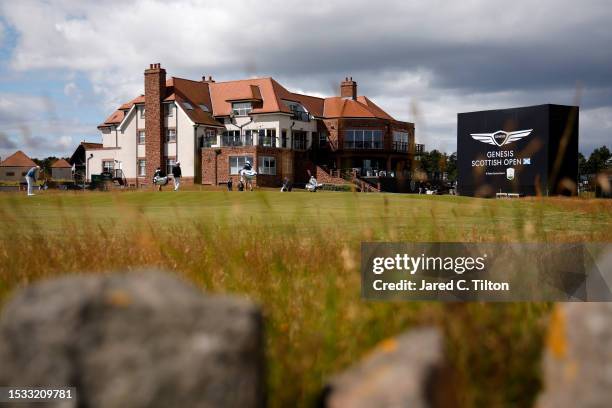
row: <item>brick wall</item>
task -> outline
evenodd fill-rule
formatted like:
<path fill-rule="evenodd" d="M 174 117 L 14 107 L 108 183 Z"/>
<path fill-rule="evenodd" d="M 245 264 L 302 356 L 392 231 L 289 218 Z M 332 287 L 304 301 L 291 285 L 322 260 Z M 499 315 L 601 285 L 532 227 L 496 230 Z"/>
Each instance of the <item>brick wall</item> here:
<path fill-rule="evenodd" d="M 226 147 L 219 149 L 210 148 L 201 150 L 201 170 L 202 184 L 217 185 L 221 183 L 225 183 L 231 178 L 235 187 L 239 183 L 240 175 L 229 175 L 230 169 L 229 156 L 250 156 L 252 159 L 252 165 L 258 172 L 259 168 L 259 157 L 266 156 L 274 157 L 276 161 L 276 175 L 258 174 L 253 184 L 262 187 L 279 187 L 282 183 L 283 178 L 287 177 L 293 181 L 294 162 L 293 151 L 261 146 L 247 146 L 243 147 Z"/>
<path fill-rule="evenodd" d="M 164 164 L 163 151 L 164 135 L 163 114 L 162 101 L 165 96 L 166 71 L 157 64 L 151 64 L 149 69 L 146 69 L 144 73 L 145 91 L 145 144 L 146 166 L 146 179 L 151 180 L 156 169 Z"/>
<path fill-rule="evenodd" d="M 357 84 L 356 82 L 352 80 L 352 77 L 348 78 L 348 77 L 343 81 L 341 82 L 340 89 L 340 96 L 344 98 L 350 98 L 354 100 L 357 96 Z"/>
<path fill-rule="evenodd" d="M 334 151 L 338 150 L 339 146 L 339 135 L 340 121 L 337 119 L 327 119 L 323 121 L 323 125 L 328 135 L 328 138 L 330 150 Z"/>

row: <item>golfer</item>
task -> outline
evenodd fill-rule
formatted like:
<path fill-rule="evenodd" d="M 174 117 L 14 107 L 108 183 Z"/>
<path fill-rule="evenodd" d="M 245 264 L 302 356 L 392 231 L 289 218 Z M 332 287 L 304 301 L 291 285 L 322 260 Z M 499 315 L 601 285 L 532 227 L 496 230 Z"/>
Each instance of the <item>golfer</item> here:
<path fill-rule="evenodd" d="M 174 191 L 178 191 L 178 190 L 180 186 L 180 181 L 182 173 L 181 172 L 180 162 L 176 162 L 176 164 L 172 167 L 172 171 L 174 186 Z"/>
<path fill-rule="evenodd" d="M 166 184 L 167 184 L 167 178 L 165 172 L 159 167 L 158 166 L 154 174 L 153 181 L 155 185 L 156 183 L 158 187 L 158 191 L 162 191 L 162 186 Z"/>
<path fill-rule="evenodd" d="M 33 186 L 37 179 L 37 173 L 40 169 L 40 166 L 36 165 L 38 166 L 33 167 L 27 172 L 25 177 L 27 184 L 27 195 L 29 196 L 33 196 L 36 195 L 32 193 L 32 190 Z"/>
<path fill-rule="evenodd" d="M 240 178 L 244 185 L 244 189 L 249 188 L 250 191 L 253 191 L 253 184 L 252 177 L 249 177 L 245 176 L 245 173 L 249 173 L 253 172 L 251 162 L 248 160 L 246 160 L 244 165 L 240 172 Z"/>

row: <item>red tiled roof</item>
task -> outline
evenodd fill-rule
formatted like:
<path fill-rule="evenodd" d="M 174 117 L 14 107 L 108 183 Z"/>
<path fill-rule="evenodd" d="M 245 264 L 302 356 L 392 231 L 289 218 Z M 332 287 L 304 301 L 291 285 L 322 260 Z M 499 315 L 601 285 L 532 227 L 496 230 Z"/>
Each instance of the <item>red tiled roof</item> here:
<path fill-rule="evenodd" d="M 305 107 L 308 112 L 317 117 L 323 117 L 325 99 L 317 97 L 307 95 L 292 93 L 293 100 L 300 103 Z"/>
<path fill-rule="evenodd" d="M 0 167 L 32 167 L 36 166 L 36 163 L 30 159 L 27 155 L 20 150 L 19 150 L 12 155 L 7 157 L 4 161 L 0 162 Z"/>
<path fill-rule="evenodd" d="M 223 127 L 223 125 L 214 118 L 211 113 L 211 99 L 209 85 L 207 82 L 195 81 L 173 77 L 172 79 L 174 86 L 174 95 L 175 99 L 194 123 L 212 126 Z M 188 102 L 192 109 L 188 109 L 184 102 Z M 202 109 L 201 105 L 207 108 L 208 112 Z"/>
<path fill-rule="evenodd" d="M 254 101 L 252 114 L 281 112 L 292 113 L 283 100 L 293 101 L 301 103 L 309 113 L 317 117 L 337 118 L 341 117 L 352 118 L 377 118 L 389 120 L 394 120 L 391 116 L 365 96 L 358 96 L 356 100 L 338 97 L 322 98 L 290 92 L 271 77 L 259 78 L 222 82 L 215 82 L 195 81 L 176 77 L 172 77 L 166 81 L 166 93 L 164 101 L 177 101 L 194 123 L 215 126 L 224 126 L 214 117 L 229 116 L 232 110 L 232 101 Z M 144 95 L 140 96 L 120 106 L 100 127 L 122 123 L 125 116 L 125 112 L 135 104 L 144 103 Z M 193 109 L 188 109 L 184 102 L 188 102 Z M 202 109 L 201 105 L 205 106 L 209 111 Z"/>
<path fill-rule="evenodd" d="M 51 166 L 51 168 L 68 168 L 73 167 L 64 159 L 57 159 Z"/>
<path fill-rule="evenodd" d="M 144 103 L 144 95 L 140 95 L 129 102 L 123 104 L 117 109 L 122 110 L 129 110 L 135 104 Z"/>
<path fill-rule="evenodd" d="M 289 108 L 279 100 L 291 94 L 288 91 L 271 78 L 267 77 L 225 82 L 219 82 L 209 83 L 210 92 L 213 111 L 213 115 L 218 116 L 226 116 L 230 115 L 232 108 L 231 101 L 248 100 L 256 100 L 261 102 L 255 106 L 251 113 L 262 113 L 283 112 L 290 113 Z"/>
<path fill-rule="evenodd" d="M 368 98 L 365 96 L 358 96 L 357 99 L 358 102 L 364 105 L 372 112 L 376 115 L 376 117 L 390 120 L 394 120 L 394 118 L 392 117 Z"/>
<path fill-rule="evenodd" d="M 378 118 L 390 120 L 393 120 L 393 118 L 365 97 L 361 96 L 356 100 L 339 97 L 334 97 L 325 99 L 323 116 L 327 118 L 345 117 L 352 118 Z"/>
<path fill-rule="evenodd" d="M 114 112 L 107 118 L 105 119 L 103 123 L 98 126 L 98 127 L 109 126 L 114 124 L 118 124 L 122 122 L 125 116 L 125 112 L 119 109 Z"/>

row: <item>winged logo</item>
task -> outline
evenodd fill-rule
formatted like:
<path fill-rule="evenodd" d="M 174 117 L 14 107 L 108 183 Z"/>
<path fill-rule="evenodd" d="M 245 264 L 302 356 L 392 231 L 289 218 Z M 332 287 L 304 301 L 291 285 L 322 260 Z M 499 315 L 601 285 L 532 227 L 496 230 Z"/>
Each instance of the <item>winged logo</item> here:
<path fill-rule="evenodd" d="M 521 139 L 531 134 L 533 129 L 528 129 L 511 132 L 506 132 L 501 130 L 491 133 L 474 133 L 470 136 L 475 140 L 488 144 L 499 146 L 506 145 Z"/>

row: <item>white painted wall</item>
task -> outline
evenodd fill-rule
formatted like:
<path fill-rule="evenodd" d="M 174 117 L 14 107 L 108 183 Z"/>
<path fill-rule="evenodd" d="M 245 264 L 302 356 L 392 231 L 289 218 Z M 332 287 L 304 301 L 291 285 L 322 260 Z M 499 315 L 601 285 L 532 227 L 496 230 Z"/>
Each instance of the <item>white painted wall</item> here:
<path fill-rule="evenodd" d="M 120 131 L 119 138 L 119 145 L 120 149 L 117 153 L 117 160 L 121 161 L 121 165 L 126 178 L 136 178 L 137 166 L 136 160 L 137 154 L 137 144 L 136 111 L 134 109 L 130 115 L 129 115 L 122 131 Z M 140 123 L 138 125 L 140 128 Z"/>
<path fill-rule="evenodd" d="M 293 130 L 306 131 L 308 136 L 308 144 L 310 145 L 312 141 L 312 132 L 317 132 L 317 125 L 316 121 L 305 122 L 293 120 L 290 116 L 279 114 L 263 114 L 259 115 L 255 115 L 250 123 L 250 117 L 242 116 L 234 118 L 232 125 L 226 122 L 226 130 L 239 130 L 242 125 L 243 135 L 245 130 L 276 129 L 277 147 L 281 147 L 281 132 L 283 129 L 287 130 L 287 135 L 290 147 L 292 144 L 291 126 L 294 122 Z M 258 139 L 253 142 L 257 145 Z"/>
<path fill-rule="evenodd" d="M 194 134 L 194 125 L 193 123 L 182 109 L 175 109 L 175 114 L 177 119 L 177 123 L 176 127 L 177 131 L 177 143 L 176 150 L 174 154 L 181 165 L 181 170 L 183 177 L 194 177 L 195 170 L 195 166 L 196 140 Z"/>
<path fill-rule="evenodd" d="M 141 118 L 140 113 L 144 110 L 144 106 L 139 106 L 130 111 L 124 122 L 122 129 L 115 134 L 115 129 L 102 129 L 102 140 L 104 149 L 87 151 L 87 157 L 93 153 L 93 158 L 89 162 L 89 175 L 101 173 L 103 159 L 119 160 L 126 178 L 137 178 L 137 161 L 139 157 L 146 157 L 145 145 L 137 145 L 137 129 L 145 129 L 145 119 Z M 184 177 L 194 177 L 198 155 L 197 144 L 198 138 L 206 133 L 206 127 L 199 125 L 194 136 L 194 125 L 181 106 L 173 104 L 173 116 L 164 116 L 164 123 L 166 127 L 175 128 L 177 133 L 177 143 L 164 143 L 164 155 L 171 157 L 176 157 L 181 164 L 182 172 Z M 254 116 L 252 122 L 250 117 L 237 117 L 232 121 L 236 124 L 225 122 L 226 130 L 239 130 L 239 126 L 243 126 L 243 130 L 276 129 L 277 147 L 281 148 L 281 140 L 282 130 L 287 130 L 288 142 L 292 145 L 291 125 L 296 130 L 306 131 L 308 136 L 308 145 L 312 144 L 312 132 L 317 132 L 317 125 L 316 121 L 305 122 L 293 120 L 290 116 L 281 114 L 263 114 Z M 218 129 L 217 145 L 220 145 L 220 136 L 223 129 Z M 257 137 L 253 143 L 258 144 Z"/>
<path fill-rule="evenodd" d="M 121 151 L 117 148 L 103 148 L 105 149 L 86 150 L 86 168 L 87 180 L 91 180 L 91 174 L 100 174 L 102 171 L 102 161 L 108 159 L 114 160 L 118 158 L 118 152 Z M 89 155 L 93 155 L 92 159 Z"/>

